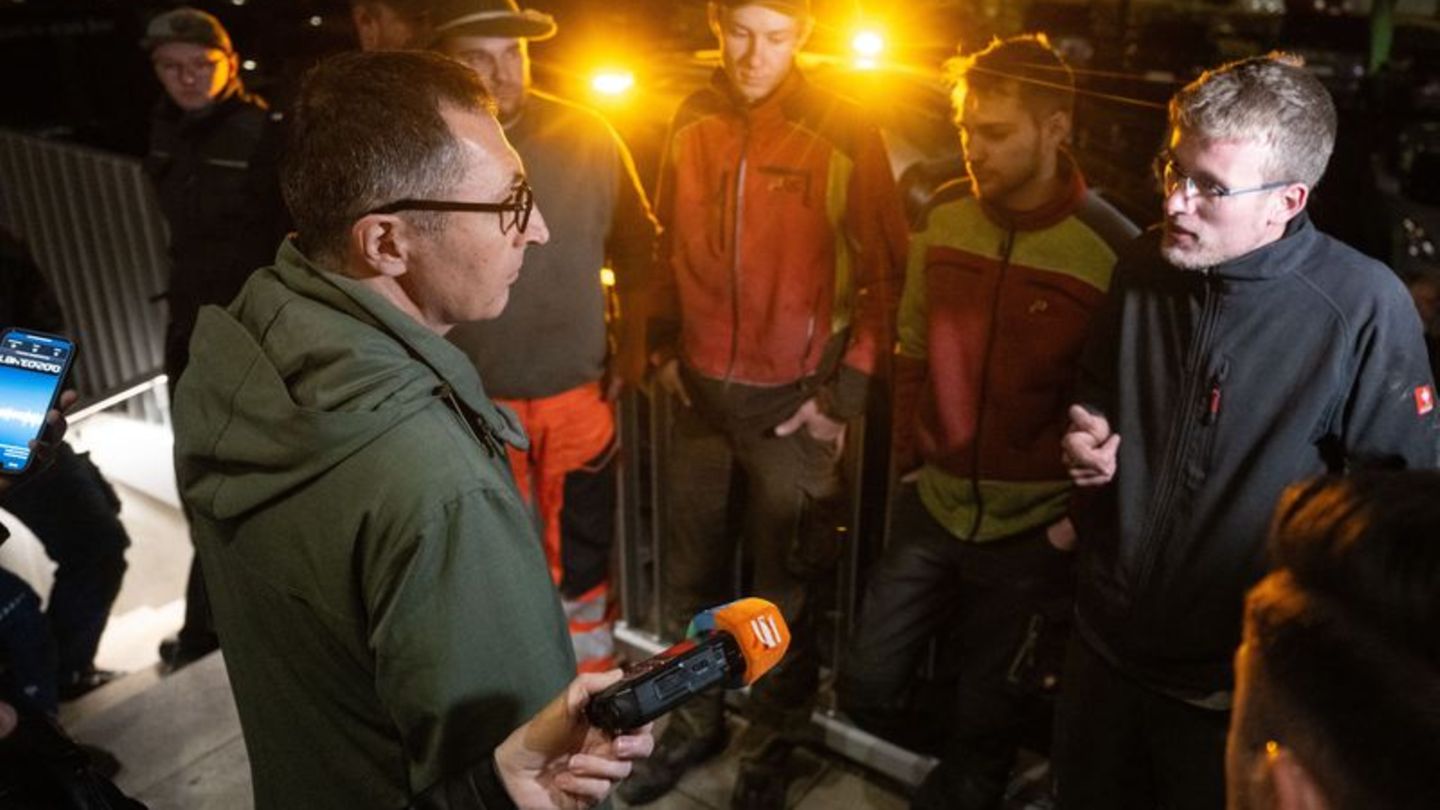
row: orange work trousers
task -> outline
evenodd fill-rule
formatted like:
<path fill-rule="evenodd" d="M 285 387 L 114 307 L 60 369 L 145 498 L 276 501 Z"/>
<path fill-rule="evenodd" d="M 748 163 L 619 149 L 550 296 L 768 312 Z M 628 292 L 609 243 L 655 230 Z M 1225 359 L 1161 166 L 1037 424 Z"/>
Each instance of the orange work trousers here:
<path fill-rule="evenodd" d="M 613 406 L 603 399 L 599 382 L 592 382 L 550 397 L 524 400 L 496 399 L 516 413 L 531 442 L 527 452 L 508 447 L 510 465 L 520 492 L 535 513 L 550 573 L 560 591 L 580 672 L 601 671 L 614 666 L 613 612 L 608 596 L 609 563 L 615 527 L 617 442 Z"/>

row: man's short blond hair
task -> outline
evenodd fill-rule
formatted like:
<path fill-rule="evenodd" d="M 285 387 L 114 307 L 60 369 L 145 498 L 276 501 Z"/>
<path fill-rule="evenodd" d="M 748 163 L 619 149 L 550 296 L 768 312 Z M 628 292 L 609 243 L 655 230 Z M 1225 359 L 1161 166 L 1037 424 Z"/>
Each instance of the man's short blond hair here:
<path fill-rule="evenodd" d="M 1232 62 L 1204 73 L 1172 97 L 1169 106 L 1169 127 L 1206 140 L 1250 140 L 1266 145 L 1270 153 L 1265 166 L 1266 182 L 1301 182 L 1313 187 L 1322 177 L 1334 148 L 1338 120 L 1331 95 L 1315 76 L 1305 69 L 1301 57 L 1274 51 L 1266 55 Z"/>

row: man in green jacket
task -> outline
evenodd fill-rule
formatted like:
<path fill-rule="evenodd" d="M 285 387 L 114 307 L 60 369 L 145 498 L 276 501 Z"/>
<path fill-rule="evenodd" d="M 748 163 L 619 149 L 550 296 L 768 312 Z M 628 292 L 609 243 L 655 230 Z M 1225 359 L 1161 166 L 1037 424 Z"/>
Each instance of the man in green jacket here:
<path fill-rule="evenodd" d="M 582 709 L 589 696 L 619 679 L 618 671 L 566 682 L 575 669 L 565 624 L 532 524 L 506 469 L 505 446 L 526 441 L 510 415 L 490 402 L 470 361 L 442 337 L 455 323 L 495 317 L 502 311 L 528 245 L 546 242 L 548 229 L 532 201 L 520 161 L 504 139 L 488 95 L 470 70 L 434 54 L 394 53 L 343 54 L 312 71 L 297 103 L 294 137 L 281 182 L 299 233 L 282 245 L 273 266 L 257 272 L 229 308 L 203 310 L 176 398 L 177 463 L 184 497 L 196 518 L 195 531 L 249 753 L 257 808 L 401 808 L 583 807 L 599 802 L 652 746 L 648 729 L 612 738 L 586 725 Z"/>

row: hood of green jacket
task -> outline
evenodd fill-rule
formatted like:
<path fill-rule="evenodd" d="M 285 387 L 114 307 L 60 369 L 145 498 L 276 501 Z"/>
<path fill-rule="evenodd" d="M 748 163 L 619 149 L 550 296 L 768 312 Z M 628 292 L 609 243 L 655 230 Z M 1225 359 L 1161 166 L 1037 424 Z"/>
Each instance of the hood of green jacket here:
<path fill-rule="evenodd" d="M 228 521 L 304 487 L 421 409 L 441 403 L 463 416 L 477 442 L 474 451 L 503 455 L 503 441 L 523 447 L 526 439 L 512 413 L 491 403 L 471 362 L 457 349 L 357 281 L 318 268 L 288 240 L 280 248 L 274 266 L 257 271 L 229 308 L 207 307 L 201 311 L 191 342 L 192 359 L 175 392 L 176 471 L 184 501 L 205 517 Z M 377 331 L 390 339 L 376 341 Z"/>

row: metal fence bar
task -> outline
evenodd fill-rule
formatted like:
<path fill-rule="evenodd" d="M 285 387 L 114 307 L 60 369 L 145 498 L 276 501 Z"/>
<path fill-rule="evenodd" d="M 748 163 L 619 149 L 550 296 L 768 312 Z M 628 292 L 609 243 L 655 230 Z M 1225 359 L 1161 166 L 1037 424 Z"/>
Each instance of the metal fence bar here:
<path fill-rule="evenodd" d="M 9 220 L 4 224 L 25 239 L 59 299 L 71 332 L 81 348 L 74 379 L 82 394 L 93 396 L 122 387 L 128 382 L 157 374 L 162 365 L 164 311 L 151 298 L 165 287 L 166 254 L 164 221 L 138 160 L 73 145 L 52 142 L 0 129 L 0 211 Z M 132 416 L 162 422 L 166 413 L 150 397 L 134 399 L 125 406 Z"/>

